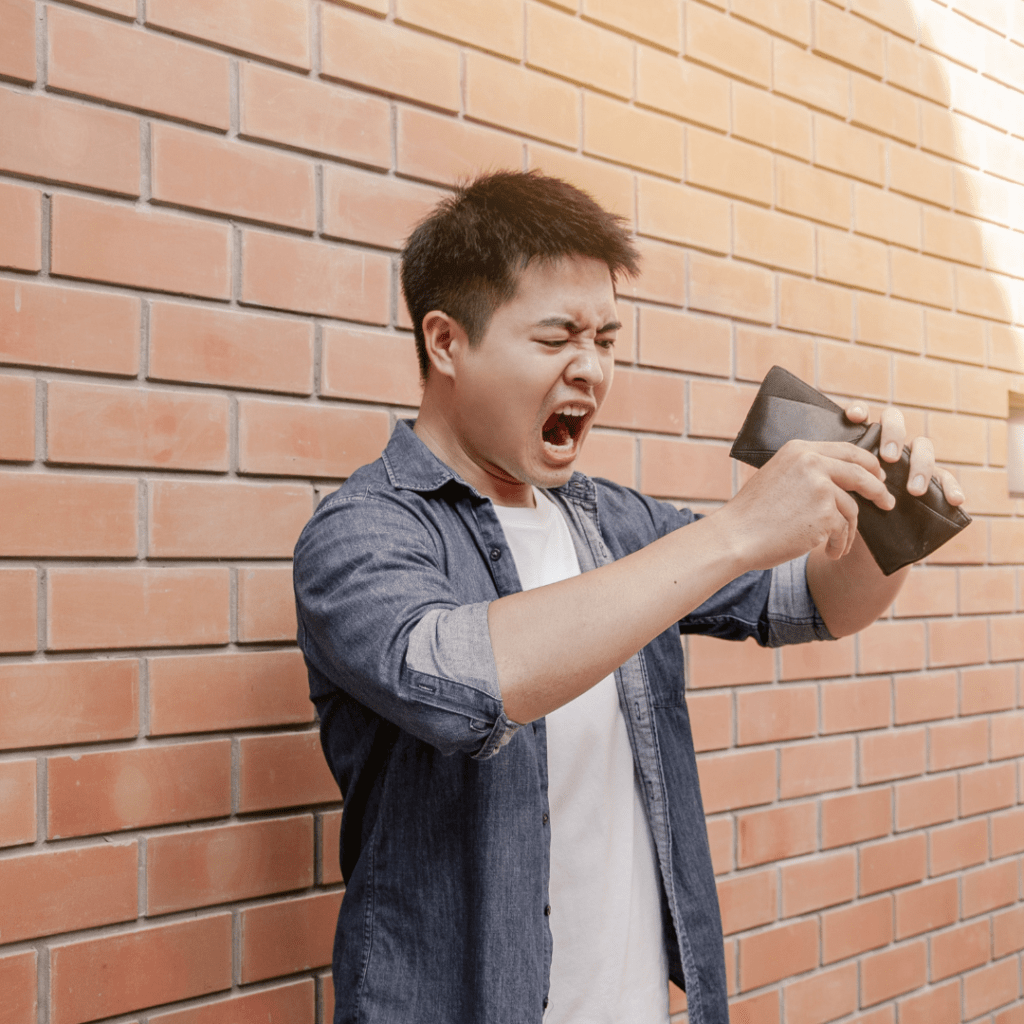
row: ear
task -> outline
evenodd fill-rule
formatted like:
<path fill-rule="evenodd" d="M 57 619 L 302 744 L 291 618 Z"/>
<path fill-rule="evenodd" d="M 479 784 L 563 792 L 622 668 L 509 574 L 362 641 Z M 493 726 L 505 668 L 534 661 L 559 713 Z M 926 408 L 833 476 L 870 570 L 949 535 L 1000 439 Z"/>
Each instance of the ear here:
<path fill-rule="evenodd" d="M 460 356 L 468 346 L 468 338 L 463 328 L 448 314 L 440 310 L 432 310 L 422 319 L 426 353 L 433 371 L 447 378 L 455 377 Z"/>

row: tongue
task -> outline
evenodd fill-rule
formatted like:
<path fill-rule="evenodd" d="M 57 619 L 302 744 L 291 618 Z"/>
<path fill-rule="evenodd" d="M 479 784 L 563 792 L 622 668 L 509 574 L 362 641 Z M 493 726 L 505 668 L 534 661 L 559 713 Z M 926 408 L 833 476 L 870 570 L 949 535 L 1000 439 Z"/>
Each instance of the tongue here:
<path fill-rule="evenodd" d="M 571 438 L 569 428 L 561 417 L 557 415 L 552 415 L 545 423 L 542 432 L 543 440 L 557 447 L 565 445 Z"/>

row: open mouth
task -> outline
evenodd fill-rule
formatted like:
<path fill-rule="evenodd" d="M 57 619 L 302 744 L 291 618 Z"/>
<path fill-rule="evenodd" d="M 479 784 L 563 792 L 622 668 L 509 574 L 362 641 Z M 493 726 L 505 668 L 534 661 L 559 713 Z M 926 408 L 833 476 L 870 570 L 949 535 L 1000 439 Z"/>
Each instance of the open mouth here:
<path fill-rule="evenodd" d="M 564 410 L 552 414 L 545 422 L 542 429 L 542 434 L 545 444 L 560 454 L 571 452 L 575 447 L 581 435 L 588 416 L 587 412 L 574 413 Z"/>

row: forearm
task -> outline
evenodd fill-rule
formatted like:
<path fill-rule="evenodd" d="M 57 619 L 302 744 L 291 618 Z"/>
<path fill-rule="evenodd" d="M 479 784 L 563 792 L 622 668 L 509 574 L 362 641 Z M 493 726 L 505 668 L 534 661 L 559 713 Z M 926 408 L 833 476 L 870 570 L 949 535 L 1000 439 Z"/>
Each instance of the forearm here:
<path fill-rule="evenodd" d="M 488 625 L 506 716 L 519 723 L 528 723 L 564 705 L 605 677 L 658 635 L 748 568 L 742 565 L 726 525 L 712 516 L 677 530 L 629 556 L 560 583 L 502 598 L 489 605 Z"/>
<path fill-rule="evenodd" d="M 879 569 L 862 538 L 858 535 L 849 554 L 840 559 L 830 559 L 822 546 L 810 552 L 807 565 L 807 580 L 809 589 L 821 616 L 832 635 L 838 637 L 849 635 L 866 627 L 876 620 L 892 603 L 902 586 L 910 567 L 906 567 L 887 577 Z"/>

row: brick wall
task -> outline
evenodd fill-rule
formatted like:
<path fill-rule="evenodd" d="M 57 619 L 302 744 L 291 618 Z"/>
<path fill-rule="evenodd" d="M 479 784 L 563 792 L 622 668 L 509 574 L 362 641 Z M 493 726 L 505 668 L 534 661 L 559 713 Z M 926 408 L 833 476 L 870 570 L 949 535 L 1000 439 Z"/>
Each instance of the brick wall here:
<path fill-rule="evenodd" d="M 890 615 L 854 640 L 774 652 L 695 638 L 688 641 L 691 695 L 737 1024 L 811 1024 L 840 1019 L 876 1024 L 1022 1023 L 1024 816 L 1024 504 L 1006 489 L 1008 400 L 1024 389 L 1024 0 L 714 0 L 217 0 L 89 0 L 80 4 L 0 0 L 0 846 L 0 1022 L 66 1024 L 105 1019 L 173 1024 L 329 1021 L 331 935 L 342 892 L 337 862 L 338 794 L 321 758 L 293 632 L 288 555 L 319 497 L 382 449 L 393 423 L 419 401 L 411 334 L 397 288 L 396 251 L 409 228 L 455 178 L 481 168 L 536 166 L 578 182 L 630 220 L 645 256 L 644 277 L 624 290 L 616 386 L 590 441 L 584 468 L 705 510 L 726 499 L 746 476 L 726 451 L 761 376 L 776 361 L 833 394 L 901 404 L 963 481 L 977 523 L 913 574 Z"/>

